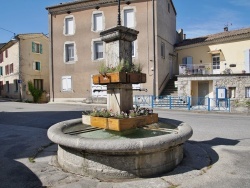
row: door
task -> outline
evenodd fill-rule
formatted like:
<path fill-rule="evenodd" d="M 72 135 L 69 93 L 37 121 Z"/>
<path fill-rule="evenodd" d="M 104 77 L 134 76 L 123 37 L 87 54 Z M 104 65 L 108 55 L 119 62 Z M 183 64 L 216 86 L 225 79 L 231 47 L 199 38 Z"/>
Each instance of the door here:
<path fill-rule="evenodd" d="M 212 65 L 213 69 L 213 74 L 220 74 L 220 54 L 214 54 L 212 57 L 213 67 Z"/>
<path fill-rule="evenodd" d="M 209 95 L 209 82 L 198 82 L 198 97 L 199 97 L 198 101 L 198 105 L 207 105 L 207 101 L 206 99 Z"/>

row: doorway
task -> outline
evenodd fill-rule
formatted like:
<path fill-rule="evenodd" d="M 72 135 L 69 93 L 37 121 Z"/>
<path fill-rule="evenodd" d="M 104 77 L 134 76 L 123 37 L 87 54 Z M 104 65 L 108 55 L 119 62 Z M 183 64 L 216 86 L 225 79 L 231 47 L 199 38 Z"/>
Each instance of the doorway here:
<path fill-rule="evenodd" d="M 209 82 L 205 81 L 201 81 L 203 82 L 198 82 L 198 93 L 199 101 L 199 105 L 207 105 L 207 101 L 206 99 L 209 95 Z"/>

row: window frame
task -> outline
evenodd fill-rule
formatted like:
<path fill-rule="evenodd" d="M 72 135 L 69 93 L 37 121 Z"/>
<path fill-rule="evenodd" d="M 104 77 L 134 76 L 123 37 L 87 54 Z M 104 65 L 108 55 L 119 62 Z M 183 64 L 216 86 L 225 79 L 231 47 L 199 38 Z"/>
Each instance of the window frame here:
<path fill-rule="evenodd" d="M 64 45 L 64 62 L 67 64 L 75 63 L 77 61 L 76 52 L 76 46 L 75 42 L 66 42 Z M 70 57 L 69 56 L 69 55 L 74 55 Z M 73 45 L 73 48 L 70 49 L 71 46 L 72 48 Z M 72 51 L 73 50 L 73 53 Z"/>
<path fill-rule="evenodd" d="M 103 31 L 104 29 L 104 16 L 103 12 L 97 11 L 99 12 L 95 11 L 97 12 L 93 12 L 92 17 L 92 31 L 97 32 Z M 101 15 L 101 20 L 100 18 L 101 22 L 101 27 L 102 28 L 98 29 L 98 25 L 97 23 L 99 19 L 95 19 L 98 18 L 95 16 L 100 15 Z"/>
<path fill-rule="evenodd" d="M 215 70 L 220 70 L 220 54 L 213 54 L 212 57 L 212 69 Z"/>
<path fill-rule="evenodd" d="M 35 79 L 33 80 L 34 88 L 41 90 L 42 92 L 43 90 L 43 79 Z"/>
<path fill-rule="evenodd" d="M 62 76 L 61 79 L 61 91 L 66 92 L 72 92 L 73 91 L 72 86 L 73 85 L 72 82 L 72 76 Z M 64 82 L 64 79 L 66 79 L 66 83 L 70 78 L 70 87 L 69 89 L 67 85 L 67 87 L 68 88 L 64 89 L 64 84 L 63 86 Z"/>
<path fill-rule="evenodd" d="M 95 40 L 97 41 L 93 41 L 93 60 L 96 61 L 104 59 L 104 42 L 99 40 Z M 103 51 L 101 52 L 98 53 L 102 53 L 102 57 L 98 57 L 97 50 L 97 44 L 102 44 L 102 47 Z"/>
<path fill-rule="evenodd" d="M 123 26 L 130 28 L 135 28 L 136 26 L 135 11 L 135 9 L 131 7 L 123 9 Z M 129 20 L 127 15 L 129 14 L 126 14 L 130 11 L 133 12 L 133 24 L 131 24 L 131 26 L 127 23 L 129 23 L 128 20 Z"/>
<path fill-rule="evenodd" d="M 250 98 L 250 86 L 246 87 L 245 88 L 245 98 Z"/>
<path fill-rule="evenodd" d="M 37 71 L 41 71 L 41 62 L 39 61 L 34 61 L 33 64 L 33 70 Z M 38 65 L 39 65 L 39 66 L 38 67 Z M 38 69 L 37 70 L 37 68 L 38 68 Z"/>
<path fill-rule="evenodd" d="M 42 44 L 39 42 L 32 41 L 32 51 L 33 53 L 42 54 L 43 51 Z"/>
<path fill-rule="evenodd" d="M 69 36 L 74 35 L 75 33 L 75 21 L 74 16 L 68 16 L 64 18 L 64 35 Z M 72 19 L 72 28 L 70 28 L 69 20 L 70 22 Z M 69 31 L 73 30 L 72 31 L 72 32 Z"/>

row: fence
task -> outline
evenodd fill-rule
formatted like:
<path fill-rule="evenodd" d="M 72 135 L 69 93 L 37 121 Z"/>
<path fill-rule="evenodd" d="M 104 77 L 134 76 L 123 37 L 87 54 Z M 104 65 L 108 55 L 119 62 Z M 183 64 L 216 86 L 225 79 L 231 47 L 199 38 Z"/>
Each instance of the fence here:
<path fill-rule="evenodd" d="M 176 97 L 172 96 L 163 96 L 143 95 L 136 95 L 134 98 L 134 105 L 137 105 L 143 107 L 148 107 L 155 108 L 155 107 L 171 109 L 176 109 L 176 108 L 189 110 L 210 111 L 225 111 L 230 112 L 230 100 L 229 98 L 223 99 L 219 99 L 204 97 L 196 97 L 180 96 Z"/>

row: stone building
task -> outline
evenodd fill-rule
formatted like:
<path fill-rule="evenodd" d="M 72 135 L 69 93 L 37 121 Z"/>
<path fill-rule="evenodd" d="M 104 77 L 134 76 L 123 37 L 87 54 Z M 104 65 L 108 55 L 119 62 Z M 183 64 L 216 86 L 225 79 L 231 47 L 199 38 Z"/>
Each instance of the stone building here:
<path fill-rule="evenodd" d="M 74 101 L 81 100 L 91 97 L 105 97 L 107 91 L 99 92 L 92 92 L 98 88 L 105 90 L 105 86 L 97 86 L 92 84 L 92 75 L 98 73 L 98 68 L 101 63 L 105 61 L 105 54 L 110 52 L 105 51 L 105 44 L 100 38 L 100 32 L 117 25 L 118 6 L 116 0 L 80 0 L 71 2 L 64 3 L 46 8 L 49 14 L 49 28 L 51 44 L 50 63 L 50 94 L 52 102 L 61 101 Z M 137 40 L 132 44 L 133 63 L 140 63 L 143 67 L 142 72 L 147 73 L 147 82 L 144 84 L 133 85 L 134 88 L 147 89 L 147 92 L 134 92 L 134 94 L 151 95 L 149 94 L 159 95 L 168 81 L 178 70 L 174 63 L 174 45 L 177 39 L 176 28 L 176 11 L 174 6 L 172 0 L 130 0 L 132 1 L 121 0 L 121 25 L 137 30 L 139 33 Z"/>
<path fill-rule="evenodd" d="M 44 95 L 42 101 L 47 102 L 46 93 L 50 94 L 49 93 L 49 42 L 48 37 L 43 34 L 37 33 L 32 34 L 20 34 L 15 36 L 15 38 L 4 44 L 0 45 L 0 96 L 16 99 L 33 101 L 33 97 L 28 90 L 28 81 L 32 81 L 32 82 L 35 87 L 44 91 Z"/>
<path fill-rule="evenodd" d="M 186 39 L 175 45 L 177 60 L 179 66 L 178 85 L 178 96 L 185 96 L 209 98 L 220 98 L 222 94 L 224 98 L 229 98 L 233 99 L 246 100 L 250 98 L 250 28 L 229 31 L 226 27 L 224 32 L 192 39 Z M 197 103 L 194 99 L 192 102 Z"/>

